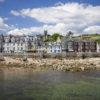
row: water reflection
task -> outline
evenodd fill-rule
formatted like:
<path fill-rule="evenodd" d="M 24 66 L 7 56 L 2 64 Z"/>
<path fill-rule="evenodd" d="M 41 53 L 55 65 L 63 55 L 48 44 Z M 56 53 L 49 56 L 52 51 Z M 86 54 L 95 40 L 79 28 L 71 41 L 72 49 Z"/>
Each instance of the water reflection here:
<path fill-rule="evenodd" d="M 100 91 L 100 73 L 99 71 L 74 73 L 68 72 L 67 73 L 54 71 L 40 72 L 33 72 L 32 69 L 26 69 L 20 68 L 14 69 L 16 68 L 9 68 L 11 69 L 5 68 L 7 69 L 1 69 L 0 72 L 0 100 L 38 100 L 67 100 L 89 100 L 87 99 L 96 100 L 100 100 L 100 95 L 99 97 Z"/>

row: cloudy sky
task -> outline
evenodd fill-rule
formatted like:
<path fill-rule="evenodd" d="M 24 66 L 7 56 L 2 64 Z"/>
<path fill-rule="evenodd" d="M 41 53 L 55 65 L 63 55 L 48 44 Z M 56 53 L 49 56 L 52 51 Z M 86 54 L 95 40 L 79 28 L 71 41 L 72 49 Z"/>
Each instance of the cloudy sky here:
<path fill-rule="evenodd" d="M 5 34 L 16 34 L 14 35 L 30 34 L 43 33 L 43 30 L 48 30 L 48 33 L 51 34 L 55 32 L 57 32 L 61 34 L 65 34 L 69 31 L 71 31 L 75 33 L 76 34 L 85 34 L 90 33 L 88 34 L 95 33 L 100 33 L 100 0 L 0 0 L 0 34 L 4 33 Z"/>

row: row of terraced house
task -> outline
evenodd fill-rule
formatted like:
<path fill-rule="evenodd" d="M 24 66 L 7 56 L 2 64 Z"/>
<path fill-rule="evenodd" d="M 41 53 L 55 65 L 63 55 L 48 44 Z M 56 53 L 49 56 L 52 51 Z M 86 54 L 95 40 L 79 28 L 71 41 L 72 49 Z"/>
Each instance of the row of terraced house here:
<path fill-rule="evenodd" d="M 59 37 L 56 42 L 45 42 L 41 36 L 42 35 L 36 35 L 34 36 L 30 35 L 24 36 L 26 35 L 20 36 L 7 35 L 3 36 L 5 35 L 0 35 L 0 52 L 3 53 L 7 53 L 9 54 L 14 53 L 18 53 L 20 54 L 28 52 L 35 52 L 39 54 L 44 53 L 44 52 L 48 54 L 60 54 L 68 52 L 92 52 L 90 53 L 95 52 L 100 52 L 100 44 L 94 41 L 90 40 L 83 40 L 79 39 L 69 38 L 64 37 L 60 39 Z"/>

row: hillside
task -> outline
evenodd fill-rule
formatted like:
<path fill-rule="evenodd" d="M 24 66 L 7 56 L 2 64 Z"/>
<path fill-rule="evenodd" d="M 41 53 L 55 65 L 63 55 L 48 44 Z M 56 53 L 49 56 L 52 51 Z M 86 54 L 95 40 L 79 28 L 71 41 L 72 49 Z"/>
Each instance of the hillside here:
<path fill-rule="evenodd" d="M 89 40 L 92 40 L 100 42 L 100 34 L 89 34 L 85 35 L 77 36 L 76 38 Z"/>

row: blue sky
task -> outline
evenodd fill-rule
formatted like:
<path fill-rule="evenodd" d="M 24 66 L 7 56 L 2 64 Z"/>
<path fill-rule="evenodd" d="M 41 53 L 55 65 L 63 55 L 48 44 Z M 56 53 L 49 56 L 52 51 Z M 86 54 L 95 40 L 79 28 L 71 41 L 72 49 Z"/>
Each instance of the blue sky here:
<path fill-rule="evenodd" d="M 80 34 L 81 33 L 92 32 L 88 30 L 93 30 L 93 32 L 99 32 L 100 24 L 100 20 L 95 20 L 99 17 L 100 5 L 100 0 L 0 0 L 0 11 L 1 25 L 0 29 L 1 33 L 6 32 L 4 33 L 9 33 L 14 34 L 18 32 L 18 34 L 23 34 L 24 31 L 28 31 L 27 32 L 26 34 L 31 33 L 38 33 L 38 31 L 39 29 L 41 33 L 42 31 L 42 30 L 46 28 L 50 32 L 51 35 L 53 31 L 55 32 L 64 33 L 65 35 L 65 30 L 66 32 L 70 30 L 71 30 L 76 33 Z M 91 17 L 90 18 L 94 17 L 96 19 L 91 22 L 86 23 L 82 22 L 83 19 L 87 19 L 88 21 L 87 17 Z M 79 28 L 75 27 L 76 25 L 74 24 L 77 24 L 82 27 Z M 70 13 L 66 14 L 67 12 L 66 10 L 67 8 Z M 83 12 L 84 15 L 81 14 L 80 16 L 81 9 Z M 86 14 L 90 15 L 88 16 L 83 16 Z M 77 10 L 75 11 L 74 12 L 74 7 Z M 93 14 L 94 12 L 95 11 L 98 13 Z M 79 17 L 79 19 L 76 19 L 76 17 Z M 61 14 L 60 16 L 59 11 Z M 54 15 L 51 14 L 54 13 Z M 73 12 L 70 11 L 72 10 Z M 63 13 L 63 16 L 61 16 L 62 15 Z M 81 25 L 84 24 L 83 26 Z M 65 7 L 66 9 L 64 9 Z M 24 8 L 24 12 L 23 10 Z M 27 11 L 28 9 L 28 13 Z M 87 13 L 86 11 L 87 9 Z M 55 13 L 56 11 L 57 13 Z M 80 18 L 80 22 L 79 20 Z M 95 31 L 94 29 L 95 27 Z M 62 20 L 63 19 L 65 20 Z M 53 29 L 54 28 L 56 29 Z M 66 27 L 66 30 L 65 29 Z M 30 30 L 32 31 L 29 31 Z"/>

